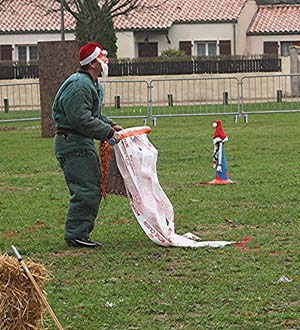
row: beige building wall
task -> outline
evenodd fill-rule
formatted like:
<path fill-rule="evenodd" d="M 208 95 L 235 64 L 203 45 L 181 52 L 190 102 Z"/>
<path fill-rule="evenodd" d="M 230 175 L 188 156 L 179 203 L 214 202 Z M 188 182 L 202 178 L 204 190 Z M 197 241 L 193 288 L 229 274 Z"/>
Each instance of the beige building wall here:
<path fill-rule="evenodd" d="M 129 31 L 125 31 L 121 32 L 117 32 L 116 34 L 117 40 L 117 57 L 120 58 L 132 58 L 136 57 L 135 50 L 135 46 L 134 33 Z"/>
<path fill-rule="evenodd" d="M 277 42 L 279 46 L 278 49 L 278 53 L 280 56 L 280 42 L 299 41 L 300 43 L 300 35 L 265 35 L 261 36 L 257 35 L 258 36 L 249 36 L 247 37 L 250 51 L 251 54 L 263 54 L 264 42 Z"/>
<path fill-rule="evenodd" d="M 290 74 L 291 72 L 291 63 L 290 65 L 291 61 L 290 56 L 286 56 L 288 57 L 280 57 L 282 66 L 282 69 L 281 74 Z"/>
<path fill-rule="evenodd" d="M 192 53 L 193 57 L 197 55 L 197 50 L 196 43 L 202 41 L 217 41 L 217 45 L 220 40 L 231 40 L 233 43 L 233 29 L 231 23 L 221 24 L 222 23 L 216 24 L 212 23 L 210 24 L 175 24 L 170 28 L 168 36 L 171 42 L 170 47 L 178 49 L 179 47 L 179 41 L 191 41 L 193 46 Z"/>
<path fill-rule="evenodd" d="M 153 43 L 155 42 L 158 43 L 158 55 L 160 55 L 162 51 L 169 48 L 173 48 L 169 42 L 168 38 L 166 33 L 159 34 L 147 33 L 140 33 L 135 35 L 135 42 L 134 44 L 135 52 L 133 57 L 138 57 L 138 43 L 144 43 L 147 37 L 148 42 Z"/>
<path fill-rule="evenodd" d="M 236 37 L 237 43 L 236 54 L 239 55 L 247 55 L 251 54 L 251 52 L 248 45 L 247 39 L 246 32 L 251 22 L 252 18 L 255 14 L 258 8 L 256 3 L 255 0 L 248 0 L 245 5 L 241 13 L 237 23 L 236 26 Z"/>

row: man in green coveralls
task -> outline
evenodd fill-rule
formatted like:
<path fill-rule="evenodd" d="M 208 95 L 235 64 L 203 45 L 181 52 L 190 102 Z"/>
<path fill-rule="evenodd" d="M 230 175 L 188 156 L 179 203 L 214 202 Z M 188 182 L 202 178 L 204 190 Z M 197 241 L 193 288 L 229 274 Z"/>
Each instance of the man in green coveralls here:
<path fill-rule="evenodd" d="M 104 141 L 114 137 L 116 144 L 121 139 L 117 132 L 123 128 L 116 124 L 110 119 L 101 114 L 101 107 L 103 100 L 103 88 L 98 82 L 98 75 L 108 75 L 108 64 L 107 53 L 99 43 L 92 42 L 81 47 L 79 53 L 80 69 L 65 80 L 56 94 L 52 109 L 52 115 L 55 122 L 56 130 L 54 146 L 56 156 L 64 173 L 66 183 L 70 192 L 70 201 L 66 218 L 64 239 L 69 246 L 94 248 L 103 246 L 102 244 L 91 240 L 89 236 L 94 227 L 101 200 L 101 175 L 96 147 L 93 139 Z"/>

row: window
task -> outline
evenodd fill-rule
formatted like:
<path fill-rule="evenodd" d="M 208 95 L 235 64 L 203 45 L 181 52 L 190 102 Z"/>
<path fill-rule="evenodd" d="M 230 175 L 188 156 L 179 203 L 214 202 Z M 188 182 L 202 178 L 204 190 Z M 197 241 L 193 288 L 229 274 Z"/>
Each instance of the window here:
<path fill-rule="evenodd" d="M 290 55 L 289 48 L 291 46 L 295 45 L 299 46 L 300 45 L 300 41 L 290 41 L 288 42 L 282 42 L 280 43 L 281 49 L 281 56 L 288 56 Z"/>
<path fill-rule="evenodd" d="M 216 56 L 217 54 L 217 43 L 214 41 L 210 41 L 208 42 L 199 42 L 195 45 L 197 45 L 197 56 Z"/>
<path fill-rule="evenodd" d="M 217 51 L 215 50 L 217 49 L 216 46 L 216 42 L 210 42 L 206 45 L 208 45 L 208 56 L 216 56 Z"/>
<path fill-rule="evenodd" d="M 24 62 L 26 62 L 27 58 L 26 52 L 27 52 L 26 46 L 19 46 L 18 49 L 18 60 Z"/>
<path fill-rule="evenodd" d="M 37 46 L 19 46 L 17 47 L 18 61 L 24 62 L 33 61 L 37 60 Z"/>
<path fill-rule="evenodd" d="M 206 44 L 204 43 L 197 43 L 197 56 L 206 56 Z"/>
<path fill-rule="evenodd" d="M 30 46 L 29 49 L 29 59 L 30 61 L 34 61 L 37 60 L 37 46 Z"/>

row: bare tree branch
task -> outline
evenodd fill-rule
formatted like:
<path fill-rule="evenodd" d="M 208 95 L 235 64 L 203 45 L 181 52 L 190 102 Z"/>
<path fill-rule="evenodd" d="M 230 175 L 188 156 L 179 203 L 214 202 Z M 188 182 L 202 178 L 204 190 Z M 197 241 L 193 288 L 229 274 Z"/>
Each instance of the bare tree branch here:
<path fill-rule="evenodd" d="M 124 1 L 116 0 L 111 0 L 110 9 L 111 16 L 114 17 L 127 14 L 131 11 L 138 9 L 142 2 L 141 0 L 128 0 Z"/>
<path fill-rule="evenodd" d="M 45 15 L 50 12 L 60 12 L 62 4 L 66 12 L 73 16 L 76 20 L 75 35 L 76 40 L 81 44 L 91 41 L 100 41 L 106 49 L 110 52 L 111 56 L 115 56 L 117 49 L 117 42 L 113 19 L 118 16 L 127 15 L 134 11 L 137 13 L 143 10 L 156 10 L 170 0 L 156 0 L 154 6 L 153 1 L 141 0 L 52 0 L 42 1 L 42 5 L 40 0 L 24 0 L 26 1 L 30 1 L 38 7 L 43 8 Z M 0 2 L 12 2 L 15 0 L 0 0 Z"/>
<path fill-rule="evenodd" d="M 65 0 L 64 5 L 66 10 L 74 17 L 78 20 L 81 13 L 87 10 L 91 13 L 95 13 L 103 8 L 107 8 L 111 17 L 114 17 L 122 15 L 126 15 L 130 12 L 137 9 L 141 10 L 146 9 L 156 9 L 169 1 L 170 0 L 162 0 L 155 5 L 146 5 L 145 1 L 141 0 L 99 0 L 101 1 L 93 0 Z M 59 3 L 62 1 L 60 0 L 53 0 Z"/>

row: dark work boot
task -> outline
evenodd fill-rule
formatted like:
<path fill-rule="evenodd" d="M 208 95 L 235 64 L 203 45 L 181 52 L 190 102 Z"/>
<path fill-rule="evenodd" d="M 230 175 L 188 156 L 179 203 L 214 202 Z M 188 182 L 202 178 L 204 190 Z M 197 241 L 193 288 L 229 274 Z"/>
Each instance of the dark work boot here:
<path fill-rule="evenodd" d="M 66 240 L 66 242 L 69 246 L 74 247 L 78 247 L 95 248 L 99 248 L 103 246 L 101 243 L 93 241 L 87 238 L 82 238 L 80 239 L 74 239 Z"/>

